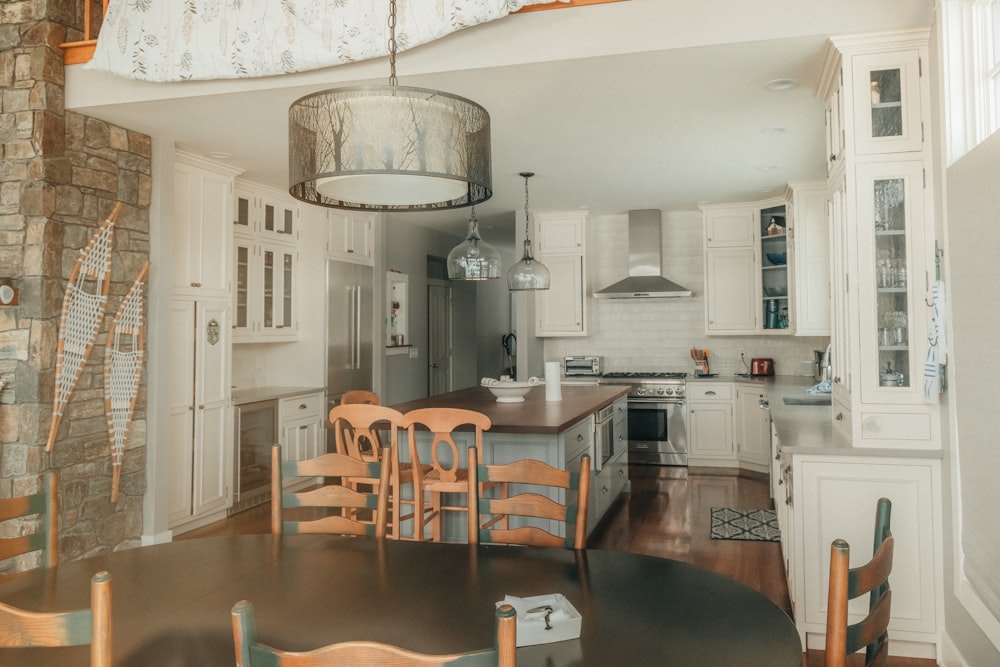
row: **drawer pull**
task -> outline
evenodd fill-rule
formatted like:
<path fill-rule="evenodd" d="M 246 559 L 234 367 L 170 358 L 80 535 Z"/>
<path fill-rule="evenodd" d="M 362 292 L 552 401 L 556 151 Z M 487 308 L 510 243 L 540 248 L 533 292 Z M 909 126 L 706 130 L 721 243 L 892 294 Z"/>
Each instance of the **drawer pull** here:
<path fill-rule="evenodd" d="M 298 406 L 300 410 L 307 409 L 307 404 L 301 404 Z"/>
<path fill-rule="evenodd" d="M 712 390 L 708 390 L 710 391 L 706 391 L 705 394 L 708 395 L 712 396 L 716 395 L 716 392 Z"/>

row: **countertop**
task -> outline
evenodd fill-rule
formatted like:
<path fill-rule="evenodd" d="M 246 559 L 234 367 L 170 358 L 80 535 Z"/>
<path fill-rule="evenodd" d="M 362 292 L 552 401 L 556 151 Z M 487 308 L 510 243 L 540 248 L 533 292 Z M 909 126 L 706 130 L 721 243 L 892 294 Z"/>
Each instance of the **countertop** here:
<path fill-rule="evenodd" d="M 402 412 L 420 408 L 439 407 L 452 407 L 477 411 L 488 415 L 492 422 L 491 432 L 502 433 L 558 434 L 566 430 L 588 415 L 628 394 L 628 386 L 573 385 L 569 384 L 562 385 L 562 401 L 545 401 L 545 388 L 542 384 L 530 389 L 523 403 L 497 403 L 495 398 L 485 387 L 477 386 L 391 406 Z"/>
<path fill-rule="evenodd" d="M 319 392 L 324 393 L 325 387 L 272 386 L 255 388 L 237 389 L 232 390 L 233 405 L 243 405 L 262 401 L 280 399 Z"/>
<path fill-rule="evenodd" d="M 941 450 L 855 447 L 848 441 L 834 433 L 832 425 L 832 406 L 785 405 L 782 396 L 802 396 L 816 381 L 809 377 L 797 376 L 781 376 L 748 378 L 730 376 L 729 378 L 705 378 L 718 381 L 725 380 L 746 384 L 758 384 L 763 386 L 767 394 L 771 418 L 781 444 L 781 452 L 789 454 L 844 455 L 866 457 L 913 458 L 942 458 Z"/>

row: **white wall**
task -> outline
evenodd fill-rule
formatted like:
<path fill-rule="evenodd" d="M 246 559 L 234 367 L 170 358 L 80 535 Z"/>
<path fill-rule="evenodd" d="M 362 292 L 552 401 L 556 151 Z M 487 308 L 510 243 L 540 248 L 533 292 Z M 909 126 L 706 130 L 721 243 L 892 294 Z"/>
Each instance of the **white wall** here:
<path fill-rule="evenodd" d="M 946 194 L 947 206 L 944 267 L 950 310 L 949 372 L 950 385 L 942 421 L 947 430 L 941 435 L 946 448 L 943 501 L 944 519 L 945 630 L 950 650 L 959 653 L 962 661 L 947 659 L 946 665 L 1000 665 L 1000 620 L 978 600 L 979 593 L 974 592 L 962 573 L 963 548 L 960 542 L 975 544 L 980 552 L 992 553 L 1000 571 L 1000 554 L 995 550 L 1000 541 L 1000 524 L 993 518 L 1000 495 L 996 489 L 996 451 L 1000 443 L 995 406 L 995 382 L 1000 373 L 1000 359 L 997 354 L 998 326 L 1000 319 L 1000 271 L 997 267 L 996 247 L 1000 242 L 1000 201 L 996 185 L 1000 175 L 1000 134 L 995 134 L 950 166 L 946 173 Z M 980 526 L 993 527 L 962 533 L 962 514 L 968 514 Z M 975 478 L 978 483 L 963 488 L 959 477 Z M 978 622 L 970 613 L 970 608 L 978 615 Z M 970 494 L 978 499 L 969 504 Z M 985 633 L 994 633 L 992 642 Z"/>
<path fill-rule="evenodd" d="M 689 350 L 693 347 L 709 349 L 711 370 L 721 376 L 744 372 L 739 355 L 741 349 L 745 350 L 747 362 L 754 357 L 774 358 L 776 374 L 799 375 L 801 361 L 813 359 L 813 350 L 825 350 L 829 338 L 782 336 L 705 336 L 704 331 L 704 298 L 702 216 L 700 212 L 665 212 L 663 216 L 663 275 L 693 291 L 693 297 L 657 299 L 590 299 L 590 335 L 586 337 L 545 339 L 545 360 L 559 360 L 568 355 L 600 355 L 604 357 L 605 370 L 630 371 L 645 370 L 694 372 Z M 588 256 L 591 292 L 601 289 L 626 276 L 628 272 L 628 214 L 595 217 L 588 222 Z"/>

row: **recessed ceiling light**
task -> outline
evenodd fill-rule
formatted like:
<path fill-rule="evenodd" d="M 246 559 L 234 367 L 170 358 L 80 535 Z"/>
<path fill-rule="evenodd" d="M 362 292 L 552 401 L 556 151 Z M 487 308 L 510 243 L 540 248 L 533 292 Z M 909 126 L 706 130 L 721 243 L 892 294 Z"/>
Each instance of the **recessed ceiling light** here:
<path fill-rule="evenodd" d="M 786 128 L 780 127 L 769 127 L 761 129 L 761 133 L 767 135 L 779 135 L 784 133 L 787 131 Z"/>
<path fill-rule="evenodd" d="M 764 188 L 760 188 L 758 191 L 758 192 L 763 193 L 767 193 L 772 191 L 772 188 L 768 188 L 766 187 Z"/>
<path fill-rule="evenodd" d="M 798 84 L 797 80 L 789 78 L 780 78 L 769 81 L 765 84 L 766 89 L 778 91 L 792 89 Z"/>
<path fill-rule="evenodd" d="M 772 171 L 778 169 L 778 165 L 760 165 L 756 168 L 761 171 Z"/>
<path fill-rule="evenodd" d="M 207 157 L 215 159 L 228 159 L 234 156 L 230 153 L 222 151 L 212 151 L 207 153 Z"/>

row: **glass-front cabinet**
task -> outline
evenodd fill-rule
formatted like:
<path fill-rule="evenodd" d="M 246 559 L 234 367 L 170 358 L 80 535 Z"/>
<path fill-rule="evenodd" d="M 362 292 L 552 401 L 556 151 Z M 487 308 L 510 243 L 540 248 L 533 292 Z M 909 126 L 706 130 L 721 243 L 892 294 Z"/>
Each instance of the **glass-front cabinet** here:
<path fill-rule="evenodd" d="M 861 362 L 862 396 L 882 402 L 913 401 L 913 391 L 922 391 L 922 362 L 926 352 L 927 310 L 922 300 L 927 279 L 923 231 L 923 161 L 905 161 L 873 164 L 859 164 L 857 168 L 859 214 L 858 239 L 860 278 L 859 284 L 861 312 Z"/>
<path fill-rule="evenodd" d="M 261 242 L 254 236 L 235 234 L 234 238 L 233 285 L 233 324 L 234 342 L 258 342 L 294 340 L 297 336 L 294 306 L 295 274 L 297 258 L 297 248 L 293 245 Z"/>
<path fill-rule="evenodd" d="M 854 86 L 855 153 L 859 155 L 866 155 L 895 152 L 920 151 L 923 147 L 923 132 L 920 87 L 922 62 L 919 49 L 906 50 L 853 56 Z"/>
<path fill-rule="evenodd" d="M 790 324 L 790 291 L 792 282 L 789 278 L 789 248 L 786 219 L 786 208 L 784 204 L 760 209 L 759 217 L 761 254 L 762 315 L 761 321 L 765 330 L 789 329 Z"/>

